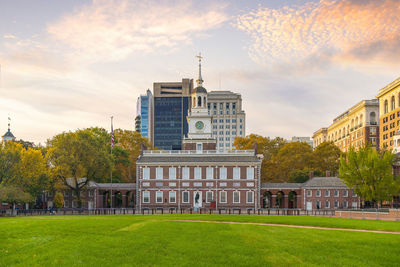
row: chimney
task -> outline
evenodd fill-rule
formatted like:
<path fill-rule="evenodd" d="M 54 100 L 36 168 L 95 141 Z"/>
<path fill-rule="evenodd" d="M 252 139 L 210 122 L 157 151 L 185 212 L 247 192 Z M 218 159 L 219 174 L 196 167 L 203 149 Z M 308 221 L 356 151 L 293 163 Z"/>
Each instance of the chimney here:
<path fill-rule="evenodd" d="M 314 176 L 314 171 L 310 171 L 309 174 L 310 179 L 312 179 Z"/>
<path fill-rule="evenodd" d="M 257 150 L 258 146 L 257 142 L 255 142 L 253 147 L 255 152 L 255 155 L 257 155 Z"/>
<path fill-rule="evenodd" d="M 330 171 L 328 171 L 330 170 L 326 171 L 326 177 L 330 177 L 331 175 Z"/>

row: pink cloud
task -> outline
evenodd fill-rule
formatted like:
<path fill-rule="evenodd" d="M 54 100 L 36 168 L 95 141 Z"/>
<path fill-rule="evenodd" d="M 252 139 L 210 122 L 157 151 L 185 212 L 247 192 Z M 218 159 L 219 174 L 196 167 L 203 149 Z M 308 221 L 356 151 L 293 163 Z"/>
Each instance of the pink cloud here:
<path fill-rule="evenodd" d="M 295 63 L 304 64 L 304 62 L 316 60 L 325 62 L 336 61 L 344 63 L 359 61 L 375 60 L 383 62 L 397 62 L 399 58 L 398 54 L 400 35 L 400 6 L 398 1 L 394 0 L 373 1 L 321 0 L 317 2 L 311 2 L 298 6 L 288 6 L 278 9 L 260 8 L 255 11 L 237 17 L 236 27 L 250 35 L 252 40 L 248 48 L 249 55 L 255 61 L 263 65 L 268 65 L 280 63 Z"/>
<path fill-rule="evenodd" d="M 64 17 L 46 28 L 52 39 L 60 42 L 73 50 L 73 55 L 91 61 L 105 60 L 110 61 L 120 60 L 135 52 L 149 52 L 164 48 L 171 49 L 180 45 L 191 43 L 192 38 L 205 31 L 219 26 L 223 22 L 228 19 L 223 11 L 224 5 L 214 5 L 205 10 L 198 11 L 194 9 L 191 3 L 186 1 L 168 2 L 114 0 L 110 1 L 101 0 L 95 1 L 91 4 L 85 6 L 75 12 Z"/>

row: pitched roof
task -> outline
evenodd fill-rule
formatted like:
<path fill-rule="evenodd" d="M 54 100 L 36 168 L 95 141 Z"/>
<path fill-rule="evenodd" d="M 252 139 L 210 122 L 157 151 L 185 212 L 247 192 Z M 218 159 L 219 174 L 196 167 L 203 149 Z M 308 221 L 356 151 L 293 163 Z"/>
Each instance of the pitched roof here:
<path fill-rule="evenodd" d="M 327 187 L 331 187 L 348 188 L 342 181 L 340 178 L 336 177 L 314 177 L 306 182 L 301 186 L 304 188 L 308 188 Z"/>
<path fill-rule="evenodd" d="M 11 132 L 9 128 L 8 131 L 2 136 L 5 137 L 15 138 L 15 137 Z"/>

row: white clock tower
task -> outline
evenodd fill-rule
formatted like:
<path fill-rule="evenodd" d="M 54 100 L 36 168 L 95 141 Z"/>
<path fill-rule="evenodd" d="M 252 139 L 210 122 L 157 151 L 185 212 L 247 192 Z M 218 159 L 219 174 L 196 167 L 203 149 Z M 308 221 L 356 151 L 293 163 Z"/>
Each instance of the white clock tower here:
<path fill-rule="evenodd" d="M 207 105 L 207 90 L 203 86 L 203 80 L 201 74 L 201 56 L 199 53 L 198 57 L 199 61 L 199 77 L 197 81 L 197 87 L 192 90 L 191 97 L 191 108 L 188 116 L 187 117 L 189 129 L 188 130 L 188 137 L 183 139 L 183 150 L 216 150 L 216 144 L 215 138 L 212 137 L 211 120 L 211 116 L 209 113 Z"/>

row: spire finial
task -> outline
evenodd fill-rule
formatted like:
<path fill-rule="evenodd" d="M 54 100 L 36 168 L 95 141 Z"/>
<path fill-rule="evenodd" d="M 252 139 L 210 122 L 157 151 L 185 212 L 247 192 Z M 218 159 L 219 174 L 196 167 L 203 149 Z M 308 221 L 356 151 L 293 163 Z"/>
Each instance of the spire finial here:
<path fill-rule="evenodd" d="M 11 120 L 10 116 L 8 116 L 8 131 L 10 131 L 10 126 Z"/>
<path fill-rule="evenodd" d="M 201 73 L 201 61 L 203 57 L 202 58 L 201 53 L 198 54 L 200 55 L 195 56 L 198 58 L 199 62 L 199 76 L 197 82 L 198 87 L 202 86 L 203 81 Z"/>

